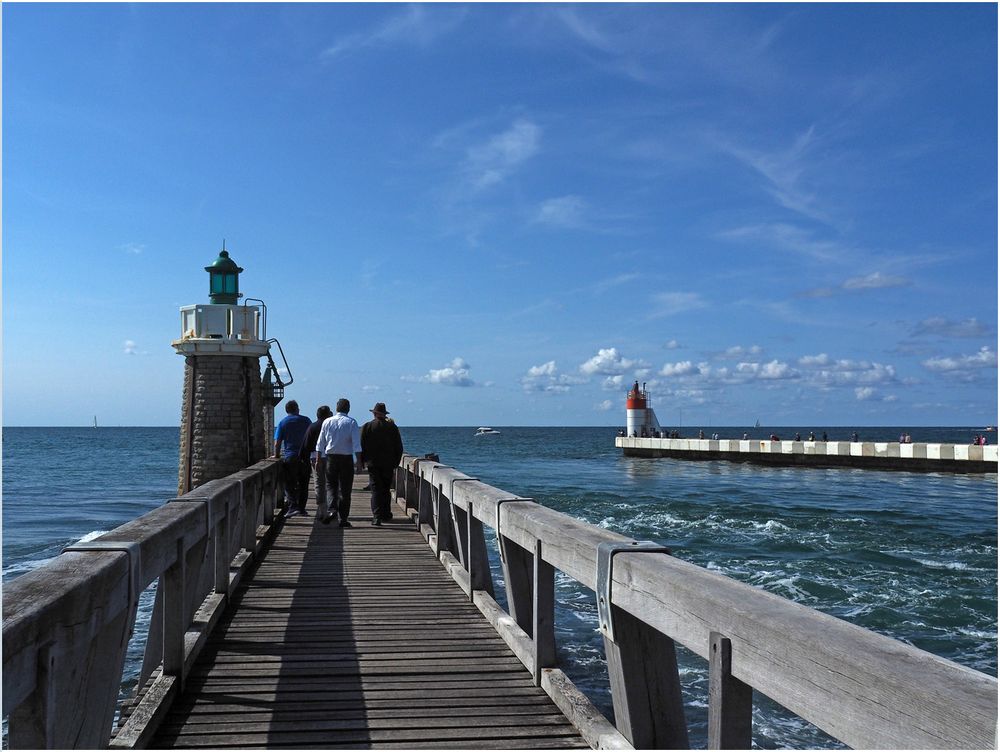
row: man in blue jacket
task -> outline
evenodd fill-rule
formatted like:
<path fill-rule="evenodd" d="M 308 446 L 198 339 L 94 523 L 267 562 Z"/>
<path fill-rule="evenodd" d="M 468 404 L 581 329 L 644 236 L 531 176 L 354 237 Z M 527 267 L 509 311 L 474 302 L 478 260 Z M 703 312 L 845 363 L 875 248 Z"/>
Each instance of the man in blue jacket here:
<path fill-rule="evenodd" d="M 311 422 L 307 417 L 299 414 L 299 406 L 295 400 L 289 400 L 286 404 L 286 417 L 282 419 L 275 429 L 274 442 L 274 456 L 281 459 L 281 471 L 284 479 L 285 491 L 285 518 L 297 515 L 308 515 L 305 508 L 308 494 L 308 481 L 310 473 L 310 462 L 300 456 L 300 451 Z"/>

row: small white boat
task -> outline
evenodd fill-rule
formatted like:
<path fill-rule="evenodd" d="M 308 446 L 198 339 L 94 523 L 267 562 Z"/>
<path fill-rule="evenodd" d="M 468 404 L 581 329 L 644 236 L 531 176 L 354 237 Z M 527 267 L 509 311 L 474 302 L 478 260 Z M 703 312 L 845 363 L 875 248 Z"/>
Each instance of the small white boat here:
<path fill-rule="evenodd" d="M 479 427 L 474 435 L 476 436 L 493 435 L 497 435 L 501 432 L 490 427 Z"/>

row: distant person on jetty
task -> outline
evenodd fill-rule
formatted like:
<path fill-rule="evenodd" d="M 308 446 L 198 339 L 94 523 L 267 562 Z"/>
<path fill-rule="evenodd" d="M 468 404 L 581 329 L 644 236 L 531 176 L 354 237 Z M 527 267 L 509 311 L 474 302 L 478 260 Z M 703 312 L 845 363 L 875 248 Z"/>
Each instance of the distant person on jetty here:
<path fill-rule="evenodd" d="M 299 406 L 295 400 L 289 400 L 286 404 L 286 417 L 281 420 L 275 430 L 274 439 L 274 456 L 281 459 L 281 472 L 284 478 L 285 494 L 285 517 L 291 517 L 299 514 L 307 515 L 305 508 L 307 498 L 310 468 L 309 464 L 300 454 L 305 437 L 311 423 L 308 418 L 299 414 Z"/>
<path fill-rule="evenodd" d="M 361 442 L 362 456 L 371 478 L 371 496 L 372 526 L 378 526 L 392 518 L 390 507 L 390 490 L 392 485 L 394 470 L 398 465 L 403 454 L 403 446 L 398 427 L 389 417 L 385 403 L 379 402 L 370 411 L 374 416 L 372 420 L 364 424 L 361 430 Z"/>
<path fill-rule="evenodd" d="M 335 508 L 339 517 L 339 528 L 352 528 L 349 518 L 352 486 L 355 472 L 355 457 L 360 468 L 361 460 L 360 429 L 356 421 L 348 415 L 351 403 L 345 398 L 340 398 L 336 404 L 336 413 L 323 422 L 317 442 L 318 458 L 324 458 L 326 467 L 327 503 L 330 511 L 321 519 L 324 524 L 333 520 Z"/>
<path fill-rule="evenodd" d="M 309 462 L 311 468 L 314 472 L 317 509 L 317 513 L 321 518 L 327 514 L 328 510 L 326 502 L 326 495 L 325 458 L 320 458 L 316 449 L 320 431 L 324 420 L 332 416 L 333 412 L 328 405 L 321 405 L 316 412 L 317 420 L 310 425 L 306 433 L 301 450 L 300 456 Z"/>

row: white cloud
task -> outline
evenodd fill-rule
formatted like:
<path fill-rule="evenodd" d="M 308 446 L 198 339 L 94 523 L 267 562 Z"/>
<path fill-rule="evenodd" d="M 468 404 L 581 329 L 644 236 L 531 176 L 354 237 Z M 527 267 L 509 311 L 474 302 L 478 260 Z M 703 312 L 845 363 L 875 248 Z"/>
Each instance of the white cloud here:
<path fill-rule="evenodd" d="M 997 352 L 984 345 L 976 354 L 953 357 L 945 357 L 929 359 L 923 362 L 923 366 L 932 371 L 943 373 L 947 373 L 972 370 L 982 368 L 997 368 Z"/>
<path fill-rule="evenodd" d="M 605 412 L 612 410 L 614 406 L 614 404 L 611 400 L 607 399 L 595 405 L 595 410 Z"/>
<path fill-rule="evenodd" d="M 830 357 L 824 352 L 814 356 L 801 356 L 798 361 L 799 365 L 807 367 L 812 366 L 824 366 L 830 363 Z"/>
<path fill-rule="evenodd" d="M 869 400 L 873 396 L 875 392 L 874 388 L 870 387 L 858 387 L 854 389 L 857 400 L 862 401 Z"/>
<path fill-rule="evenodd" d="M 676 339 L 672 339 L 665 343 L 664 348 L 670 350 L 679 348 L 680 346 Z"/>
<path fill-rule="evenodd" d="M 440 369 L 431 369 L 421 380 L 429 383 L 460 387 L 469 387 L 477 385 L 469 374 L 469 365 L 460 357 L 456 357 L 450 364 Z"/>
<path fill-rule="evenodd" d="M 570 228 L 580 228 L 583 224 L 586 202 L 580 197 L 573 194 L 561 197 L 549 199 L 541 203 L 535 217 L 535 222 L 557 227 Z"/>
<path fill-rule="evenodd" d="M 500 183 L 514 171 L 519 165 L 539 152 L 542 129 L 537 125 L 522 118 L 514 122 L 507 130 L 492 137 L 484 144 L 471 147 L 467 150 L 465 170 L 474 188 L 481 189 Z"/>
<path fill-rule="evenodd" d="M 579 366 L 579 370 L 588 375 L 593 375 L 597 374 L 611 376 L 622 374 L 630 369 L 648 367 L 649 363 L 639 360 L 632 360 L 625 358 L 619 354 L 616 348 L 600 348 L 597 354 Z"/>
<path fill-rule="evenodd" d="M 598 294 L 603 293 L 610 289 L 623 285 L 641 278 L 642 274 L 634 273 L 624 273 L 611 278 L 605 279 L 591 285 L 589 289 Z"/>
<path fill-rule="evenodd" d="M 759 355 L 762 351 L 761 347 L 757 345 L 753 345 L 748 348 L 741 346 L 734 346 L 727 349 L 724 353 L 725 357 L 734 358 L 740 358 Z"/>
<path fill-rule="evenodd" d="M 582 383 L 582 380 L 568 375 L 559 373 L 555 361 L 552 360 L 537 366 L 530 367 L 525 375 L 520 380 L 524 392 L 537 392 L 553 394 L 559 394 L 569 392 L 572 385 Z"/>
<path fill-rule="evenodd" d="M 142 254 L 146 247 L 144 244 L 132 243 L 126 243 L 119 247 L 125 252 L 134 255 L 138 255 Z"/>
<path fill-rule="evenodd" d="M 699 369 L 690 360 L 673 363 L 666 363 L 659 372 L 660 375 L 670 377 L 683 376 L 698 373 Z"/>
<path fill-rule="evenodd" d="M 374 385 L 364 385 L 361 387 L 361 391 L 367 393 L 373 393 L 379 391 L 381 387 Z"/>
<path fill-rule="evenodd" d="M 124 343 L 124 348 L 123 353 L 130 355 L 134 355 L 138 354 L 137 348 L 135 342 L 131 340 L 126 340 Z"/>
<path fill-rule="evenodd" d="M 602 388 L 606 390 L 617 390 L 621 389 L 624 383 L 624 376 L 619 374 L 620 375 L 610 376 L 606 377 L 602 383 Z"/>
<path fill-rule="evenodd" d="M 757 379 L 766 380 L 777 380 L 798 378 L 799 374 L 786 363 L 777 361 L 776 359 L 767 363 L 751 362 L 741 362 L 736 365 L 736 373 Z"/>
<path fill-rule="evenodd" d="M 649 317 L 656 318 L 673 315 L 688 311 L 702 309 L 708 306 L 698 293 L 688 292 L 664 292 L 656 294 L 652 297 L 653 306 Z"/>

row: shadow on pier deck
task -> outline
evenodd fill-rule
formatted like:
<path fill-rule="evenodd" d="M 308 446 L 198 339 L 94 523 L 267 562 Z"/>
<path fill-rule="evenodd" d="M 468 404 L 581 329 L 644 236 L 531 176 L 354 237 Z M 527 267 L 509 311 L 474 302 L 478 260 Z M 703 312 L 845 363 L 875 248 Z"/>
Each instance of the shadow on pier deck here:
<path fill-rule="evenodd" d="M 378 528 L 368 525 L 369 496 L 355 484 L 353 529 L 320 524 L 310 499 L 310 516 L 287 519 L 258 568 L 238 590 L 150 747 L 252 747 L 521 748 L 588 747 L 577 731 L 540 688 L 535 686 L 531 675 L 437 561 L 418 532 L 397 507 L 395 519 Z"/>

